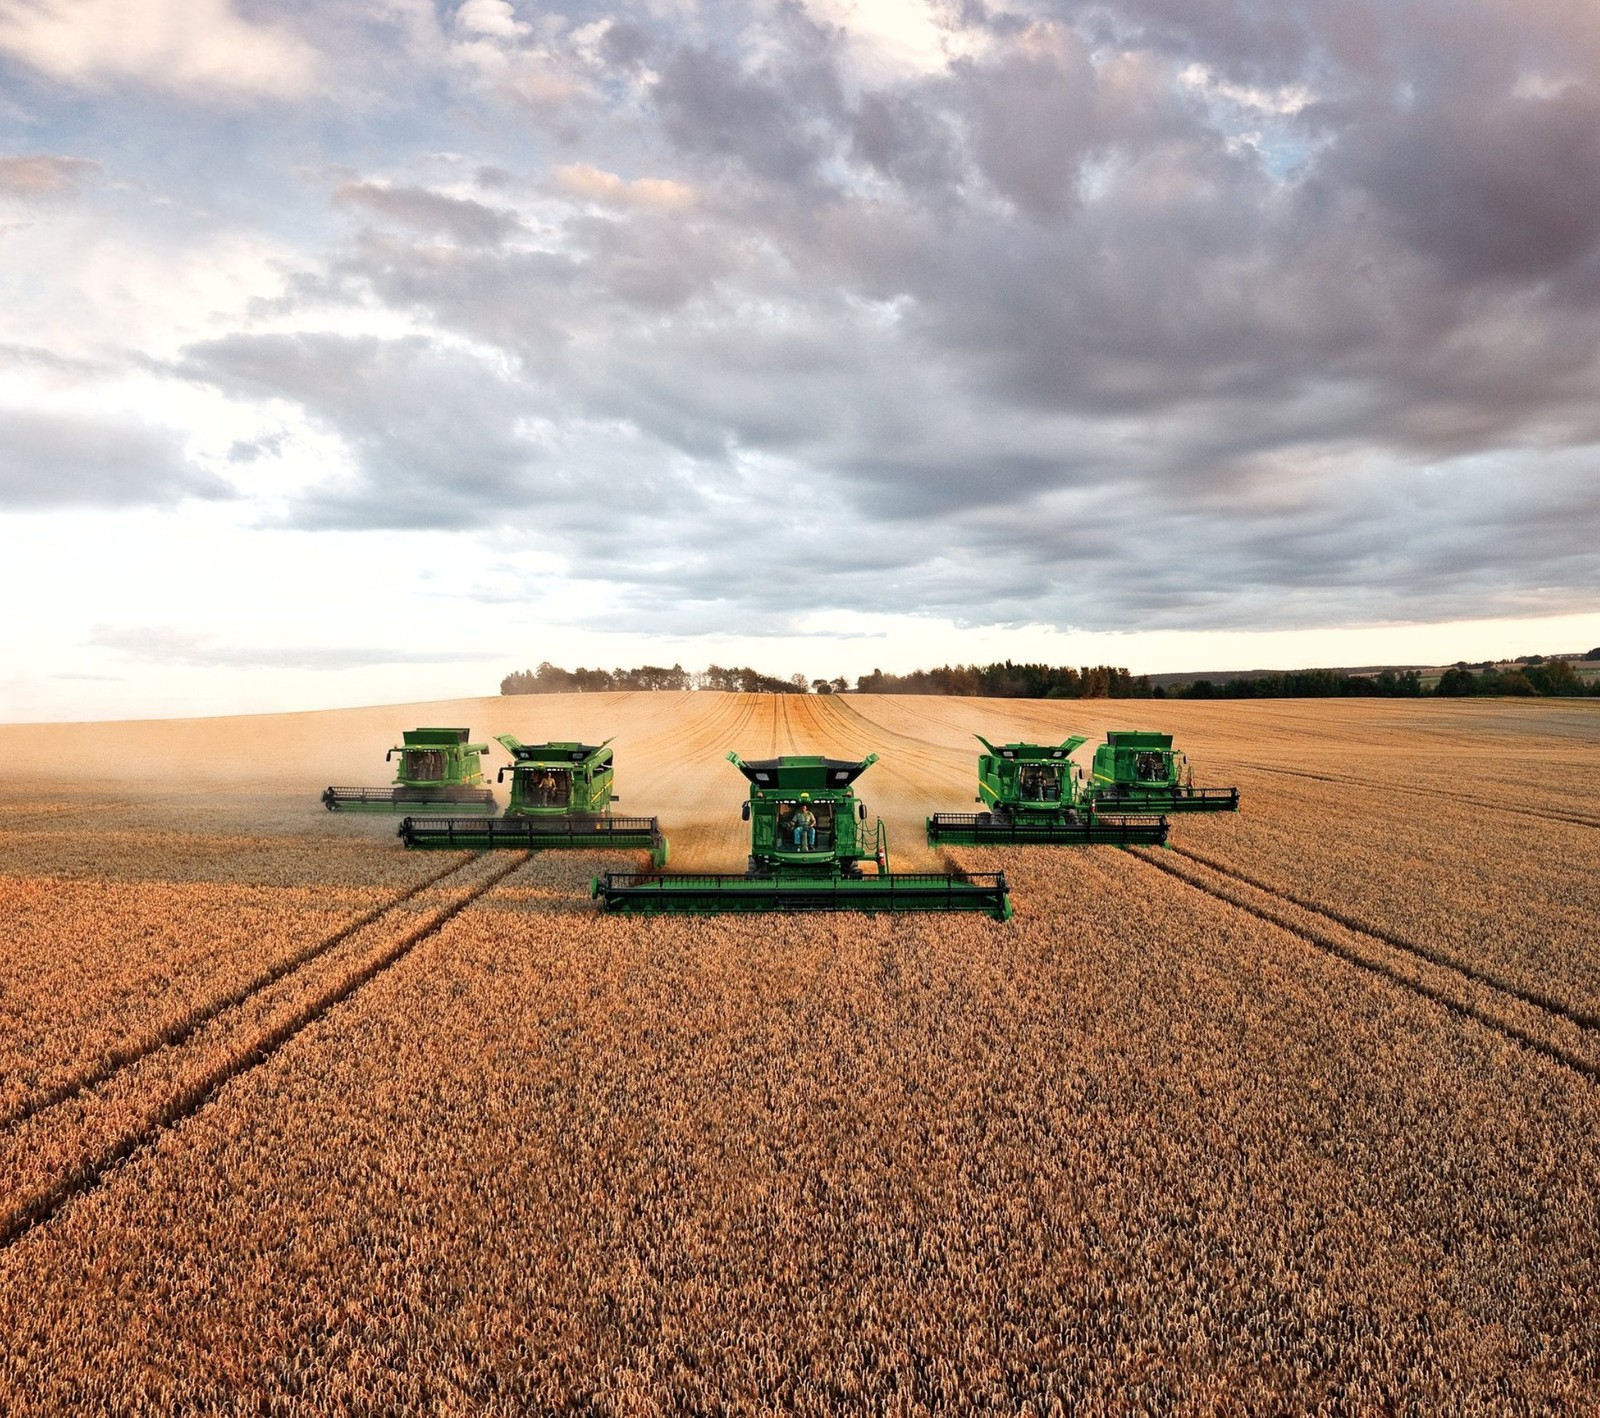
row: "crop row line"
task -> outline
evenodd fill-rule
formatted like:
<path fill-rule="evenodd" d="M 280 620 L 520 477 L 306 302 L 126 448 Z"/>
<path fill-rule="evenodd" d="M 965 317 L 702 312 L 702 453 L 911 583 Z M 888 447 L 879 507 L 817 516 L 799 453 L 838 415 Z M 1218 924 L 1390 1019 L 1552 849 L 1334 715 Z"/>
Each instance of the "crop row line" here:
<path fill-rule="evenodd" d="M 1142 861 L 1196 890 L 1296 936 L 1329 954 L 1381 977 L 1473 1021 L 1593 1081 L 1600 1081 L 1600 1067 L 1589 1059 L 1487 1009 L 1445 986 L 1413 975 L 1380 957 L 1385 949 L 1407 957 L 1415 970 L 1431 969 L 1465 982 L 1468 993 L 1475 987 L 1586 1030 L 1594 1027 L 1587 1016 L 1561 1006 L 1541 1004 L 1541 996 L 1499 983 L 1487 975 L 1420 948 L 1350 922 L 1321 906 L 1306 904 L 1294 896 L 1262 884 L 1180 847 L 1160 852 L 1131 849 Z M 1249 890 L 1327 921 L 1358 940 L 1364 938 L 1377 946 L 1379 957 L 1251 899 L 1244 892 Z M 1205 879 L 1204 872 L 1222 878 L 1222 885 Z"/>
<path fill-rule="evenodd" d="M 528 860 L 530 852 L 510 854 L 420 925 L 399 936 L 283 1016 L 224 1044 L 220 1060 L 172 1090 L 133 1127 L 126 1128 L 11 1204 L 0 1217 L 0 1250 L 7 1248 L 31 1230 L 52 1220 L 69 1201 L 96 1188 L 113 1168 L 158 1139 L 165 1132 L 200 1111 L 224 1086 L 272 1058 L 286 1044 L 390 968 Z M 377 915 L 388 915 L 416 894 L 415 890 Z"/>
<path fill-rule="evenodd" d="M 1477 968 L 1446 952 L 1432 948 L 1346 914 L 1335 908 L 1272 885 L 1186 846 L 1169 844 L 1169 850 L 1215 872 L 1259 891 L 1286 901 L 1308 912 L 1325 917 L 1348 931 L 1373 938 L 1398 951 L 1414 955 L 1439 968 L 1453 971 L 1484 987 L 1512 997 L 1524 1004 L 1559 1017 L 1583 1030 L 1600 1030 L 1600 1015 L 1571 1007 L 1553 996 L 1511 982 Z"/>
<path fill-rule="evenodd" d="M 1246 762 L 1239 766 L 1270 774 L 1290 776 L 1382 793 L 1398 792 L 1426 798 L 1441 798 L 1481 808 L 1494 813 L 1505 813 L 1593 828 L 1600 828 L 1600 818 L 1579 814 L 1492 801 L 1447 789 L 1415 787 L 1389 782 L 1380 785 L 1306 770 Z"/>
<path fill-rule="evenodd" d="M 467 857 L 453 863 L 351 921 L 333 933 L 277 961 L 239 985 L 199 1005 L 180 1018 L 159 1027 L 154 1033 L 133 1043 L 113 1046 L 89 1068 L 29 1098 L 0 1120 L 0 1136 L 38 1114 L 110 1079 L 113 1075 L 162 1048 L 180 1046 L 204 1025 L 329 952 L 348 938 L 465 867 L 473 858 Z"/>

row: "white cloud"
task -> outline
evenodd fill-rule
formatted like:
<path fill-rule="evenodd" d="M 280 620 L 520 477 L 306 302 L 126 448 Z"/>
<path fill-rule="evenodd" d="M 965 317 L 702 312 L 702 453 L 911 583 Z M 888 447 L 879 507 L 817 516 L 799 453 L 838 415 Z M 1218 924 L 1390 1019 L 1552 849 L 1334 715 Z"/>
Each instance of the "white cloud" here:
<path fill-rule="evenodd" d="M 1580 81 L 1572 76 L 1557 76 L 1535 71 L 1528 71 L 1519 76 L 1511 90 L 1513 97 L 1527 101 L 1549 101 L 1560 97 L 1578 85 Z"/>
<path fill-rule="evenodd" d="M 518 20 L 513 5 L 506 0 L 465 0 L 454 16 L 458 28 L 473 33 L 511 39 L 530 33 L 532 28 L 529 24 Z"/>
<path fill-rule="evenodd" d="M 814 20 L 843 29 L 853 62 L 865 80 L 878 81 L 939 72 L 954 58 L 975 52 L 982 39 L 981 29 L 958 29 L 946 23 L 935 0 L 808 0 L 805 7 Z"/>
<path fill-rule="evenodd" d="M 254 305 L 281 293 L 292 253 L 270 236 L 239 231 L 198 230 L 176 234 L 161 214 L 137 213 L 141 226 L 82 201 L 46 222 L 0 234 L 0 254 L 14 289 L 0 305 L 0 342 L 49 348 L 57 354 L 99 356 L 112 349 L 135 349 L 157 358 L 172 355 L 187 342 L 218 329 L 248 323 Z"/>
<path fill-rule="evenodd" d="M 1224 100 L 1247 110 L 1276 117 L 1290 117 L 1300 112 L 1316 100 L 1316 94 L 1308 84 L 1298 82 L 1273 88 L 1239 85 L 1217 78 L 1202 65 L 1190 64 L 1179 76 L 1180 83 L 1210 98 Z"/>
<path fill-rule="evenodd" d="M 312 88 L 320 58 L 311 46 L 283 29 L 251 23 L 237 14 L 229 0 L 21 0 L 0 0 L 0 51 L 64 82 L 86 86 L 125 79 L 178 93 L 232 94 L 284 98 L 302 97 Z"/>
<path fill-rule="evenodd" d="M 618 175 L 587 164 L 579 163 L 555 168 L 552 185 L 565 194 L 609 206 L 642 208 L 660 210 L 675 210 L 689 206 L 693 200 L 693 189 L 685 184 L 671 179 L 649 178 L 625 179 Z"/>

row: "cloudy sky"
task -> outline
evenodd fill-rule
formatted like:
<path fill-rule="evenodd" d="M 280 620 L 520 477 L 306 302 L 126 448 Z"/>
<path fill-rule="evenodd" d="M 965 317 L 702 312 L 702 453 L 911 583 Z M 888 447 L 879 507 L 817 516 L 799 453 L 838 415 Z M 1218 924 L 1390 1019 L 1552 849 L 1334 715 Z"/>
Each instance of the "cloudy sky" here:
<path fill-rule="evenodd" d="M 0 0 L 0 717 L 17 719 L 308 707 L 492 692 L 502 672 L 534 663 L 736 662 L 821 676 L 1006 655 L 1157 670 L 1430 660 L 1600 645 L 1600 9 L 1586 0 L 648 0 L 625 6 L 524 0 Z"/>

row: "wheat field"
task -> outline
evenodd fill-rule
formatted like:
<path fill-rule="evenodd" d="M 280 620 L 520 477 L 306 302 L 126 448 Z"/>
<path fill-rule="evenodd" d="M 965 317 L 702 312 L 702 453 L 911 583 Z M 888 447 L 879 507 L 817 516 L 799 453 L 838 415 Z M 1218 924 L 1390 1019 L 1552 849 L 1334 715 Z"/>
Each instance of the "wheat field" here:
<path fill-rule="evenodd" d="M 538 696 L 201 722 L 0 727 L 0 920 L 0 1412 L 1090 1413 L 1583 1411 L 1600 1398 L 1600 705 L 1471 701 L 1041 702 L 705 694 Z M 1006 870 L 1016 917 L 621 919 L 599 914 L 584 889 L 595 870 L 639 865 L 643 854 L 406 854 L 389 817 L 324 813 L 322 786 L 386 782 L 383 750 L 416 724 L 467 724 L 476 737 L 615 739 L 619 812 L 660 815 L 678 868 L 737 870 L 744 864 L 743 781 L 722 754 L 881 754 L 857 790 L 888 825 L 895 866 Z M 971 806 L 978 733 L 1045 741 L 1121 727 L 1171 730 L 1203 783 L 1240 785 L 1242 813 L 1176 818 L 1169 849 L 926 848 L 923 818 Z"/>

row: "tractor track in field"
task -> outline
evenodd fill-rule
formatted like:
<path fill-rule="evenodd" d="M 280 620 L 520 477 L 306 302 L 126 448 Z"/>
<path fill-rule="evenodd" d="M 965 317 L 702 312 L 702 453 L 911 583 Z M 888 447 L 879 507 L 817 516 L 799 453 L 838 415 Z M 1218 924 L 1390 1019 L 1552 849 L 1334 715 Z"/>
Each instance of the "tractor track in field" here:
<path fill-rule="evenodd" d="M 72 800 L 50 803 L 33 803 L 11 812 L 0 811 L 0 831 L 32 831 L 47 823 L 46 831 L 54 827 L 61 818 L 71 819 L 104 813 L 113 813 L 171 805 L 191 795 L 182 791 L 139 795 L 135 797 L 114 797 L 89 801 Z M 111 831 L 126 830 L 113 827 Z"/>
<path fill-rule="evenodd" d="M 915 810 L 903 813 L 898 821 L 911 835 L 911 854 L 927 854 L 939 870 L 963 870 L 958 857 L 946 844 L 935 848 L 926 842 L 925 825 L 928 810 L 942 810 L 942 790 L 933 786 L 947 780 L 951 783 L 951 802 L 971 796 L 971 770 L 953 764 L 951 750 L 880 724 L 855 706 L 835 697 L 816 700 L 817 711 L 833 718 L 832 733 L 856 744 L 855 752 L 863 752 L 862 743 L 889 753 L 881 768 L 888 780 L 897 788 L 902 807 Z"/>
<path fill-rule="evenodd" d="M 876 747 L 887 739 L 898 745 L 897 753 L 903 751 L 903 755 L 893 760 L 894 764 L 904 769 L 909 763 L 915 763 L 925 769 L 934 769 L 940 774 L 948 774 L 952 767 L 946 752 L 928 740 L 919 739 L 882 726 L 853 706 L 845 703 L 832 703 L 829 708 L 848 729 Z"/>
<path fill-rule="evenodd" d="M 248 980 L 198 1007 L 180 1020 L 170 1022 L 137 1044 L 110 1049 L 93 1067 L 36 1094 L 0 1118 L 0 1138 L 37 1115 L 103 1083 L 116 1074 L 163 1048 L 180 1046 L 211 1020 L 304 968 L 358 932 L 470 864 L 470 857 L 454 862 L 308 946 L 281 959 Z"/>
<path fill-rule="evenodd" d="M 1164 849 L 1129 848 L 1139 860 L 1200 892 L 1296 936 L 1320 950 L 1396 984 L 1594 1081 L 1600 1081 L 1600 1015 L 1575 1009 L 1547 995 L 1515 985 L 1455 959 L 1258 880 L 1183 846 L 1170 844 Z"/>
<path fill-rule="evenodd" d="M 1499 803 L 1446 789 L 1428 789 L 1399 784 L 1385 784 L 1380 788 L 1370 783 L 1304 770 L 1241 761 L 1240 767 L 1274 775 L 1289 776 L 1387 794 L 1397 792 L 1425 798 L 1440 798 L 1482 808 L 1496 814 L 1504 813 L 1593 828 L 1600 828 L 1600 817 Z"/>
<path fill-rule="evenodd" d="M 94 1190 L 117 1167 L 199 1112 L 229 1083 L 271 1059 L 302 1032 L 401 961 L 455 917 L 491 891 L 534 854 L 520 851 L 506 854 L 484 853 L 450 866 L 320 944 L 317 953 L 229 1005 L 211 1009 L 208 1020 L 184 1031 L 182 1041 L 147 1051 L 54 1103 L 10 1124 L 0 1139 L 0 1252 L 55 1218 L 72 1199 Z M 268 1001 L 274 986 L 292 987 L 335 949 L 370 928 L 379 938 L 314 986 L 307 997 Z M 464 889 L 451 890 L 447 878 L 479 868 Z M 420 901 L 431 890 L 443 891 L 445 898 L 425 905 Z M 396 933 L 382 928 L 417 922 Z M 267 1004 L 254 1018 L 250 1005 Z M 140 1077 L 144 1065 L 155 1077 Z"/>
<path fill-rule="evenodd" d="M 780 693 L 776 698 L 771 751 L 770 756 L 776 758 L 787 752 L 792 753 L 798 752 L 790 720 L 790 695 Z"/>

